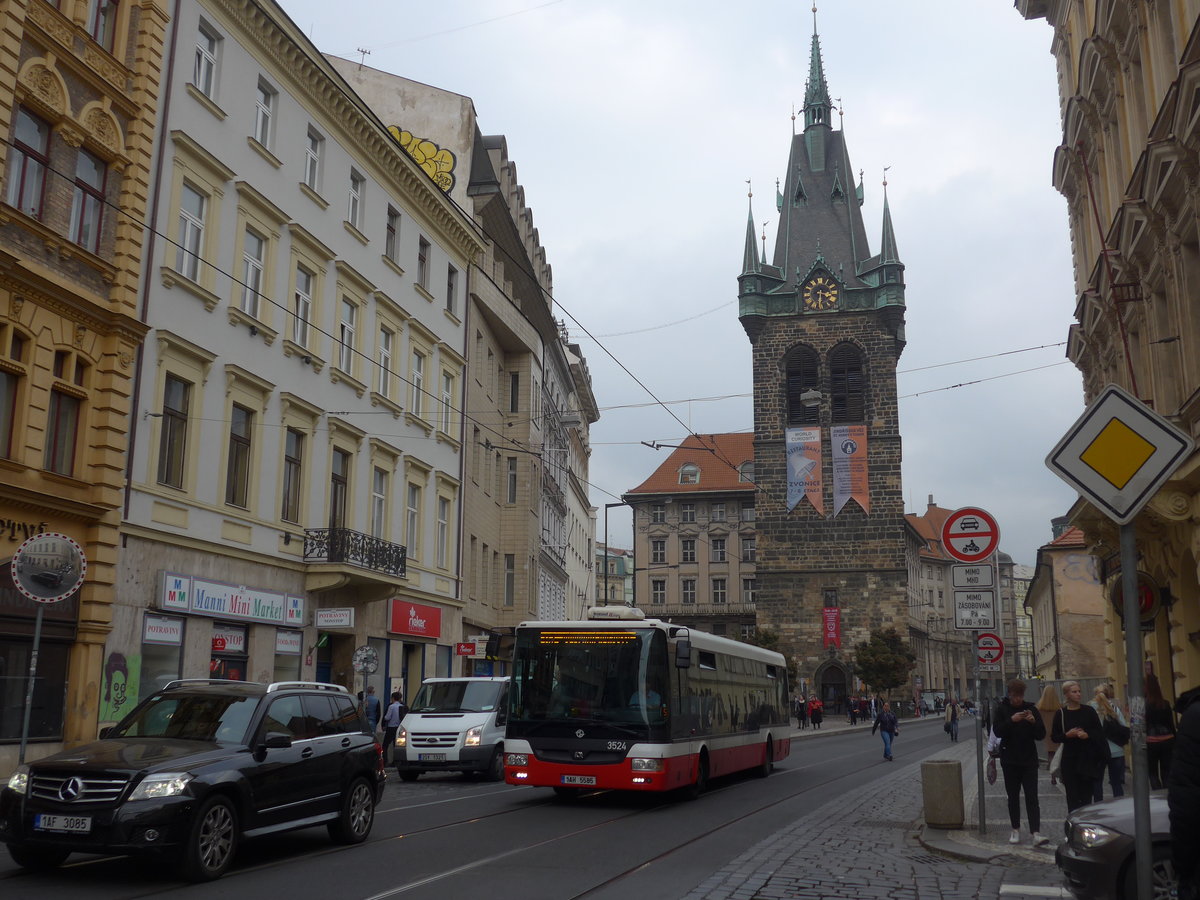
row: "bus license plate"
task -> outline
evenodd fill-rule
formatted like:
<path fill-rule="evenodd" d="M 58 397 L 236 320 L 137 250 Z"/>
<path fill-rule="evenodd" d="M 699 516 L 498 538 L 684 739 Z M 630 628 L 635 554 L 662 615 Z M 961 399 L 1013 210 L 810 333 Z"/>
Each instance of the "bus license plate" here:
<path fill-rule="evenodd" d="M 567 785 L 584 785 L 591 786 L 596 784 L 596 776 L 570 775 L 561 775 L 562 784 Z"/>
<path fill-rule="evenodd" d="M 423 753 L 419 755 L 419 760 L 425 762 L 446 762 L 446 753 Z"/>
<path fill-rule="evenodd" d="M 44 814 L 36 814 L 34 818 L 34 830 L 67 833 L 90 833 L 91 817 L 67 816 Z"/>

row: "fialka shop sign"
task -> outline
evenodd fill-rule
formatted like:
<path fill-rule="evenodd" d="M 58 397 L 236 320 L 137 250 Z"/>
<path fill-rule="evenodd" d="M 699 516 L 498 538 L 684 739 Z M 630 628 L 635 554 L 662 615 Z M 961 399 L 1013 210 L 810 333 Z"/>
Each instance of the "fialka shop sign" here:
<path fill-rule="evenodd" d="M 163 572 L 158 604 L 159 609 L 219 618 L 300 627 L 305 625 L 305 598 L 294 595 L 204 579 L 170 572 Z"/>

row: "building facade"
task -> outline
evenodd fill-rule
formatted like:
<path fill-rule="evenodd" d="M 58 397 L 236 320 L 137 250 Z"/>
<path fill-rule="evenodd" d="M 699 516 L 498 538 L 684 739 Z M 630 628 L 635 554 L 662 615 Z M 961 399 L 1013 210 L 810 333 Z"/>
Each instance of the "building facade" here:
<path fill-rule="evenodd" d="M 635 606 L 634 575 L 634 557 L 632 551 L 614 547 L 610 548 L 598 542 L 595 554 L 596 559 L 594 605 L 616 605 Z"/>
<path fill-rule="evenodd" d="M 711 633 L 741 639 L 752 636 L 756 627 L 757 541 L 753 435 L 746 434 L 689 435 L 645 481 L 621 497 L 633 509 L 635 570 L 633 591 L 639 607 L 650 617 L 686 624 Z"/>
<path fill-rule="evenodd" d="M 844 131 L 833 127 L 834 106 L 826 81 L 818 36 L 814 31 L 803 111 L 804 130 L 792 138 L 772 263 L 759 259 L 753 213 L 749 217 L 739 289 L 740 320 L 752 345 L 755 414 L 754 459 L 758 533 L 757 610 L 759 625 L 779 631 L 782 647 L 796 658 L 799 674 L 827 700 L 838 700 L 854 688 L 853 648 L 877 629 L 894 628 L 907 640 L 908 620 L 906 532 L 901 481 L 901 453 L 895 371 L 904 343 L 905 281 L 885 194 L 881 250 L 871 255 L 861 212 L 862 186 L 855 183 Z"/>
<path fill-rule="evenodd" d="M 144 252 L 144 319 L 150 330 L 138 370 L 118 598 L 107 647 L 106 680 L 126 680 L 120 705 L 104 684 L 102 720 L 114 720 L 135 701 L 174 677 L 210 676 L 260 681 L 308 679 L 411 693 L 425 675 L 450 674 L 461 624 L 460 542 L 465 351 L 465 284 L 457 279 L 483 247 L 480 234 L 275 3 L 208 0 L 181 4 L 170 33 L 172 69 L 165 73 L 152 202 L 154 230 Z"/>
<path fill-rule="evenodd" d="M 1113 614 L 1105 600 L 1097 562 L 1088 551 L 1086 536 L 1080 529 L 1060 524 L 1052 540 L 1039 548 L 1033 576 L 1024 602 L 1031 620 L 1031 637 L 1036 677 L 1046 680 L 1101 678 L 1108 674 L 1107 632 L 1109 628 L 1107 621 Z"/>
<path fill-rule="evenodd" d="M 139 319 L 139 277 L 168 6 L 163 2 L 120 4 L 106 0 L 17 0 L 4 6 L 0 100 L 4 186 L 0 214 L 0 522 L 10 557 L 23 540 L 45 530 L 66 534 L 82 545 L 88 565 L 83 587 L 70 598 L 45 607 L 30 725 L 29 759 L 96 737 L 105 649 L 117 600 L 119 532 L 136 358 L 146 329 Z M 15 591 L 6 561 L 0 573 L 0 656 L 4 670 L 0 690 L 0 774 L 16 766 L 37 605 Z"/>
<path fill-rule="evenodd" d="M 1200 1 L 1075 3 L 1064 0 L 1016 0 L 1017 11 L 1028 19 L 1043 19 L 1052 29 L 1050 49 L 1057 62 L 1064 139 L 1053 152 L 1052 182 L 1067 200 L 1075 276 L 1074 320 L 1068 331 L 1068 355 L 1082 373 L 1086 400 L 1090 402 L 1110 383 L 1116 383 L 1191 435 L 1200 433 L 1200 335 L 1194 298 L 1200 285 L 1200 197 L 1196 190 L 1195 167 L 1200 145 L 1200 117 L 1194 115 L 1200 80 Z M 1200 452 L 1194 452 L 1134 519 L 1140 578 L 1158 598 L 1142 624 L 1144 665 L 1157 673 L 1167 700 L 1200 683 L 1200 577 L 1196 549 L 1200 532 L 1192 513 L 1200 494 Z M 1111 601 L 1120 589 L 1117 525 L 1083 500 L 1070 510 L 1070 522 L 1081 530 L 1087 551 L 1101 562 L 1096 575 L 1109 602 L 1102 604 L 1107 673 L 1123 695 L 1127 676 L 1123 627 Z M 1047 664 L 1047 648 L 1039 648 L 1039 668 Z"/>

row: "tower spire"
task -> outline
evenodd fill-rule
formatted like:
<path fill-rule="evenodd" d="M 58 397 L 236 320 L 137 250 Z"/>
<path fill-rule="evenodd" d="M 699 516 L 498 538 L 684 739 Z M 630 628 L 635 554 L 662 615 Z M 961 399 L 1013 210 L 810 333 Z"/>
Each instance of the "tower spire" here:
<path fill-rule="evenodd" d="M 748 191 L 748 218 L 742 274 L 755 273 L 759 271 L 759 259 L 755 223 L 752 206 L 752 190 L 751 181 L 747 179 Z"/>
<path fill-rule="evenodd" d="M 881 243 L 880 263 L 900 263 L 887 195 L 887 180 L 886 173 L 891 167 L 884 167 L 883 187 L 884 191 L 883 222 L 883 227 Z"/>
<path fill-rule="evenodd" d="M 804 109 L 805 129 L 815 125 L 830 125 L 832 104 L 823 68 L 816 19 L 817 8 L 815 2 L 813 6 L 813 31 L 810 60 L 810 70 L 805 95 Z"/>

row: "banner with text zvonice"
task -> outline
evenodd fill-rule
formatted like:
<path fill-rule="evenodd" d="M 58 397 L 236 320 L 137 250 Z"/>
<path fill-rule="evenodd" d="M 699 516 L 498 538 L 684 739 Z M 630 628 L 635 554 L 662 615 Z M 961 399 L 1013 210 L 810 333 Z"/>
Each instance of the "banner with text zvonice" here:
<path fill-rule="evenodd" d="M 854 499 L 866 514 L 870 514 L 867 459 L 867 425 L 840 425 L 831 427 L 834 503 L 834 516 L 838 514 L 849 499 Z"/>
<path fill-rule="evenodd" d="M 788 428 L 785 433 L 787 465 L 787 499 L 789 513 L 802 497 L 806 497 L 819 514 L 824 515 L 821 455 L 821 429 Z"/>

